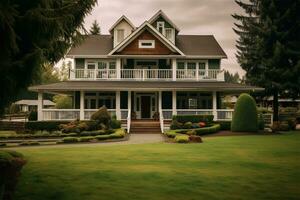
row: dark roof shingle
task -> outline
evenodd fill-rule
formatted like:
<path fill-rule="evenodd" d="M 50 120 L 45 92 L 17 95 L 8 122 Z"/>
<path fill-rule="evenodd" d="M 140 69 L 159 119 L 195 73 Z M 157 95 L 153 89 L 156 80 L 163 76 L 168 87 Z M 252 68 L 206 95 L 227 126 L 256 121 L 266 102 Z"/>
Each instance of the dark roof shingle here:
<path fill-rule="evenodd" d="M 178 35 L 176 38 L 176 45 L 185 55 L 190 56 L 198 56 L 219 57 L 226 58 L 226 54 L 216 40 L 213 35 Z M 72 47 L 68 53 L 68 56 L 96 56 L 107 55 L 113 48 L 113 39 L 111 35 L 90 35 L 81 43 L 74 47 Z"/>

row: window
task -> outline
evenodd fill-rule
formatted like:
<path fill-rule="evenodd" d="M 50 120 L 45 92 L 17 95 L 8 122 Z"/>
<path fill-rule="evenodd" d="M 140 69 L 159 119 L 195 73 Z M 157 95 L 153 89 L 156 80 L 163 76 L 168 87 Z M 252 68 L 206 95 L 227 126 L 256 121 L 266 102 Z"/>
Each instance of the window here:
<path fill-rule="evenodd" d="M 157 29 L 160 33 L 164 34 L 164 30 L 165 24 L 163 21 L 159 21 L 158 23 L 157 21 Z"/>
<path fill-rule="evenodd" d="M 95 69 L 96 65 L 96 63 L 87 63 L 87 69 Z"/>
<path fill-rule="evenodd" d="M 98 63 L 98 69 L 102 70 L 100 69 L 106 69 L 107 63 L 103 61 L 99 62 Z"/>
<path fill-rule="evenodd" d="M 117 43 L 119 43 L 123 41 L 125 36 L 124 29 L 117 29 Z"/>
<path fill-rule="evenodd" d="M 195 71 L 196 67 L 196 63 L 192 62 L 188 62 L 187 65 L 187 69 L 194 69 Z"/>
<path fill-rule="evenodd" d="M 189 98 L 188 103 L 189 101 L 189 109 L 197 109 L 197 98 Z"/>
<path fill-rule="evenodd" d="M 165 31 L 165 35 L 167 39 L 173 41 L 173 29 L 171 28 L 166 28 Z"/>
<path fill-rule="evenodd" d="M 139 40 L 139 48 L 155 48 L 155 40 Z"/>
<path fill-rule="evenodd" d="M 185 67 L 185 63 L 183 62 L 177 62 L 177 69 L 184 69 Z"/>
<path fill-rule="evenodd" d="M 109 69 L 116 69 L 116 62 L 109 62 Z"/>

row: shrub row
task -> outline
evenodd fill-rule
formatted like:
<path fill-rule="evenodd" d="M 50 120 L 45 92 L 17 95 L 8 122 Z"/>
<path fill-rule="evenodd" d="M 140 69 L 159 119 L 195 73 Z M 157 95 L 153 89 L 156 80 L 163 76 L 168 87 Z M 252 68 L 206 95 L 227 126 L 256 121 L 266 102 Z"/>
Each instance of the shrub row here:
<path fill-rule="evenodd" d="M 66 124 L 70 122 L 56 121 L 30 121 L 25 123 L 25 129 L 32 131 L 38 130 L 42 130 L 51 131 L 60 130 L 59 125 L 62 124 Z"/>
<path fill-rule="evenodd" d="M 214 116 L 212 115 L 174 115 L 172 119 L 173 120 L 175 120 L 181 123 L 191 122 L 193 123 L 206 122 L 207 124 L 211 124 L 213 121 Z"/>
<path fill-rule="evenodd" d="M 231 130 L 231 121 L 214 121 L 215 124 L 219 124 L 220 126 L 220 130 Z"/>
<path fill-rule="evenodd" d="M 202 135 L 214 133 L 218 132 L 221 128 L 220 124 L 215 124 L 209 127 L 200 128 L 196 129 L 186 130 L 188 129 L 169 130 L 165 132 L 165 135 L 168 137 L 172 138 L 176 137 L 177 134 L 197 135 Z"/>
<path fill-rule="evenodd" d="M 63 138 L 61 142 L 64 143 L 70 143 L 85 142 L 89 142 L 93 140 L 104 140 L 108 139 L 123 138 L 125 135 L 125 130 L 121 129 L 117 129 L 114 133 L 107 135 L 88 136 L 82 137 L 67 137 Z"/>

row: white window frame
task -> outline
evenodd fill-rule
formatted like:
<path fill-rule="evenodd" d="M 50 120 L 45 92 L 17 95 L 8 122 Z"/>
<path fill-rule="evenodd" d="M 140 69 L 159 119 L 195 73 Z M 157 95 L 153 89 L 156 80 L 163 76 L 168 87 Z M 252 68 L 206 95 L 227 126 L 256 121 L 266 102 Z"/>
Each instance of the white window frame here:
<path fill-rule="evenodd" d="M 162 34 L 165 35 L 165 22 L 163 21 L 158 21 L 157 24 L 157 30 L 159 31 L 160 28 L 162 28 Z"/>
<path fill-rule="evenodd" d="M 155 48 L 155 40 L 139 40 L 139 48 L 147 49 L 151 49 Z M 151 43 L 151 46 L 144 46 L 143 43 Z"/>
<path fill-rule="evenodd" d="M 174 29 L 172 28 L 165 28 L 165 37 L 169 40 L 173 42 L 174 42 Z M 170 30 L 171 32 L 171 36 L 169 39 L 167 36 L 167 30 Z"/>
<path fill-rule="evenodd" d="M 121 43 L 125 38 L 125 29 L 117 29 L 116 32 L 117 37 L 116 40 L 117 43 Z M 123 31 L 123 37 L 120 42 L 119 39 L 119 31 Z"/>

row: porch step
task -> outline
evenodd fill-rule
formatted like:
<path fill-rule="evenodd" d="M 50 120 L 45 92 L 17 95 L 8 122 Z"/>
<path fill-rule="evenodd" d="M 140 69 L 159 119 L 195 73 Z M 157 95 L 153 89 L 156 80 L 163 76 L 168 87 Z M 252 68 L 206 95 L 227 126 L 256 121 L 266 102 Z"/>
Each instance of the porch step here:
<path fill-rule="evenodd" d="M 130 132 L 133 134 L 139 134 L 146 133 L 151 134 L 149 133 L 155 134 L 159 134 L 161 133 L 160 129 L 160 125 L 159 121 L 151 120 L 133 120 L 131 123 L 131 128 Z"/>

